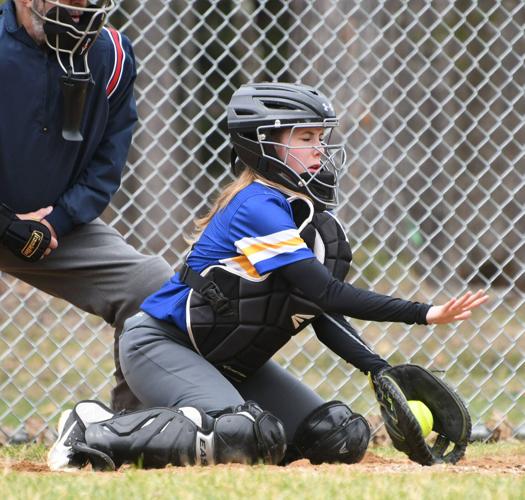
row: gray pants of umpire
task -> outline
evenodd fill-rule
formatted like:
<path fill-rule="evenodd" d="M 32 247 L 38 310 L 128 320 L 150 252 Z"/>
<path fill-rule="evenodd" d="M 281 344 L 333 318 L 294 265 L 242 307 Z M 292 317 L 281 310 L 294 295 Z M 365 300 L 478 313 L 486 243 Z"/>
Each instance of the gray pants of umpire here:
<path fill-rule="evenodd" d="M 46 258 L 34 263 L 27 263 L 15 257 L 4 247 L 0 246 L 0 271 L 7 273 L 53 296 L 66 300 L 83 310 L 103 318 L 108 323 L 115 327 L 115 341 L 116 385 L 112 392 L 112 405 L 115 410 L 136 408 L 139 404 L 123 379 L 118 362 L 118 339 L 125 320 L 136 313 L 145 297 L 160 288 L 173 273 L 169 265 L 160 257 L 144 255 L 140 253 L 127 243 L 118 232 L 98 219 L 90 223 L 76 228 L 69 234 L 59 239 L 59 247 Z"/>
<path fill-rule="evenodd" d="M 219 410 L 251 400 L 281 419 L 289 440 L 292 439 L 298 426 L 305 417 L 325 402 L 314 391 L 294 377 L 275 362 L 270 360 L 248 379 L 240 383 L 230 382 L 220 372 L 193 349 L 188 336 L 172 324 L 154 319 L 145 313 L 141 312 L 126 321 L 120 341 L 120 361 L 124 375 L 131 389 L 147 407 L 158 406 L 195 406 L 207 411 Z"/>

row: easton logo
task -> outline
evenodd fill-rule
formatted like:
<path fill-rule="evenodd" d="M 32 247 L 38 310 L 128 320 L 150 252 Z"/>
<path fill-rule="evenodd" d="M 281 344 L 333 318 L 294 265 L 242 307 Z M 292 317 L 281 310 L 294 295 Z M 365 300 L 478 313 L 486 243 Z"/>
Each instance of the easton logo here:
<path fill-rule="evenodd" d="M 39 231 L 34 230 L 23 248 L 22 247 L 21 253 L 24 257 L 28 258 L 33 256 L 33 255 L 38 249 L 40 245 L 43 240 L 43 233 Z"/>
<path fill-rule="evenodd" d="M 206 446 L 206 442 L 203 438 L 199 438 L 199 448 L 201 464 L 204 465 L 208 465 L 207 453 Z"/>
<path fill-rule="evenodd" d="M 305 320 L 308 320 L 314 317 L 314 315 L 304 314 L 302 314 L 298 313 L 291 316 L 294 328 L 298 328 Z"/>

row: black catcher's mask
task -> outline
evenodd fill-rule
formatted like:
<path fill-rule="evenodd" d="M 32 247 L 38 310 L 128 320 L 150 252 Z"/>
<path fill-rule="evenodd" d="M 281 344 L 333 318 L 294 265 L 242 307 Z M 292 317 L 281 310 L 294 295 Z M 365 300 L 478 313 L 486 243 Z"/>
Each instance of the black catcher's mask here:
<path fill-rule="evenodd" d="M 53 6 L 44 14 L 34 7 L 31 12 L 42 20 L 47 45 L 55 54 L 64 74 L 61 78 L 64 106 L 63 129 L 62 134 L 65 140 L 79 141 L 83 139 L 80 131 L 83 115 L 85 102 L 91 83 L 91 77 L 87 58 L 88 52 L 104 25 L 108 14 L 115 6 L 114 0 L 91 0 L 83 7 L 63 3 L 59 0 L 45 0 Z"/>

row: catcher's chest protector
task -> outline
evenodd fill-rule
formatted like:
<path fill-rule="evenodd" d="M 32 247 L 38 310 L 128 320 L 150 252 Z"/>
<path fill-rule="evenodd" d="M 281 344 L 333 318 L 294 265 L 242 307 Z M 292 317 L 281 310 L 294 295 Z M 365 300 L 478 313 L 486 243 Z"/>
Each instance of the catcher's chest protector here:
<path fill-rule="evenodd" d="M 206 298 L 194 289 L 190 292 L 186 306 L 187 327 L 192 342 L 196 350 L 231 379 L 241 381 L 258 369 L 295 335 L 308 325 L 314 318 L 323 312 L 317 305 L 304 298 L 298 290 L 290 288 L 289 284 L 276 273 L 270 273 L 258 279 L 251 279 L 238 275 L 223 266 L 212 266 L 201 274 L 216 284 L 224 296 L 228 298 L 231 310 L 227 312 L 217 312 Z M 351 260 L 351 250 L 345 234 L 339 222 L 328 212 L 315 213 L 311 204 L 299 198 L 289 200 L 292 206 L 296 223 L 302 237 L 318 258 L 339 280 L 345 279 Z"/>

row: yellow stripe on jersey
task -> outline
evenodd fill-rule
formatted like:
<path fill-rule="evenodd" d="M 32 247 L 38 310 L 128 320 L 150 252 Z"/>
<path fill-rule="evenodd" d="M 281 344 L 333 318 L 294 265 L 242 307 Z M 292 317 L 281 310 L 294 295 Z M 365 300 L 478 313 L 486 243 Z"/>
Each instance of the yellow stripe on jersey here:
<path fill-rule="evenodd" d="M 256 237 L 245 237 L 235 243 L 236 246 L 241 253 L 248 257 L 251 263 L 254 264 L 277 256 L 286 253 L 292 253 L 300 249 L 307 248 L 304 240 L 300 237 L 297 229 L 290 229 L 264 236 Z"/>
<path fill-rule="evenodd" d="M 228 267 L 235 271 L 253 278 L 259 278 L 261 277 L 255 268 L 250 262 L 246 256 L 242 255 L 233 258 L 225 259 L 220 260 L 220 263 L 224 264 Z"/>

